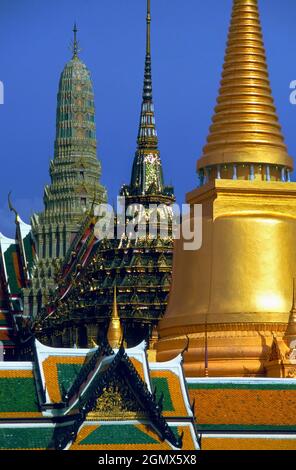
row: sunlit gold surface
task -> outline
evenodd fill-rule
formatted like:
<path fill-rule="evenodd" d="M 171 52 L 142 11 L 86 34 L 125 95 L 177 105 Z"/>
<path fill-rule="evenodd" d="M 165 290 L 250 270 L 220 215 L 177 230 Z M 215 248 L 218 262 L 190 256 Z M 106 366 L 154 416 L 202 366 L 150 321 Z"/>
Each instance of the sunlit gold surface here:
<path fill-rule="evenodd" d="M 257 0 L 234 0 L 232 18 L 229 33 L 220 89 L 212 125 L 202 157 L 198 162 L 198 169 L 216 164 L 240 162 L 276 164 L 290 168 L 294 167 L 292 160 L 288 155 L 278 120 L 270 86 L 260 22 Z"/>
<path fill-rule="evenodd" d="M 174 257 L 173 280 L 168 308 L 159 328 L 160 340 L 157 345 L 157 360 L 166 360 L 175 356 L 183 348 L 185 335 L 190 335 L 189 351 L 185 356 L 185 370 L 188 375 L 204 375 L 204 332 L 206 319 L 208 324 L 209 375 L 264 375 L 264 363 L 268 358 L 272 341 L 272 331 L 283 335 L 288 323 L 293 297 L 293 280 L 296 270 L 296 184 L 274 182 L 215 180 L 216 181 L 188 194 L 188 203 L 193 204 L 203 203 L 203 240 L 201 249 L 197 251 L 184 251 L 182 239 L 176 243 Z"/>
<path fill-rule="evenodd" d="M 118 312 L 117 305 L 116 287 L 114 287 L 114 296 L 113 309 L 108 330 L 107 337 L 109 343 L 112 348 L 118 348 L 122 342 L 123 334 L 122 328 Z"/>
<path fill-rule="evenodd" d="M 207 144 L 197 165 L 203 186 L 187 195 L 190 205 L 203 204 L 202 249 L 195 251 L 185 251 L 182 240 L 176 242 L 174 254 L 173 280 L 167 311 L 159 326 L 160 339 L 157 344 L 157 360 L 169 360 L 183 350 L 184 341 L 189 337 L 189 347 L 185 357 L 185 371 L 187 376 L 204 376 L 206 371 L 209 376 L 258 376 L 271 375 L 270 358 L 275 336 L 283 338 L 288 324 L 292 302 L 293 279 L 296 274 L 296 183 L 283 182 L 293 166 L 292 160 L 288 155 L 277 117 L 269 82 L 257 0 L 233 0 L 233 9 L 220 90 Z"/>

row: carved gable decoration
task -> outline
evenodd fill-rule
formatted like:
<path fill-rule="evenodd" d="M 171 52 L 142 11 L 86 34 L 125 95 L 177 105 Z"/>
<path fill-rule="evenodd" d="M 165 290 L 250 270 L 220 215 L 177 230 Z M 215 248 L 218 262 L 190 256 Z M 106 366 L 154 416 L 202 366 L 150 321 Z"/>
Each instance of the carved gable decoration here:
<path fill-rule="evenodd" d="M 117 373 L 117 376 L 112 378 L 108 384 L 103 390 L 101 394 L 98 398 L 92 411 L 88 413 L 87 420 L 98 419 L 115 419 L 117 418 L 134 419 L 145 416 L 145 412 L 133 392 L 131 387 L 128 383 L 125 378 L 121 377 Z"/>

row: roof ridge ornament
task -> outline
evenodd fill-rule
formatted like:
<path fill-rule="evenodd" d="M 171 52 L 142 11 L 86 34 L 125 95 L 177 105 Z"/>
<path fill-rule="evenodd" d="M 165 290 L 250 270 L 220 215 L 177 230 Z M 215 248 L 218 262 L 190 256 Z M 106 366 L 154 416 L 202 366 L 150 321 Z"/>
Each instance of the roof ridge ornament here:
<path fill-rule="evenodd" d="M 11 190 L 8 194 L 8 206 L 11 212 L 12 211 L 15 215 L 15 222 L 18 223 L 19 223 L 20 220 L 19 215 L 17 211 L 13 205 L 11 199 L 11 192 L 12 194 Z"/>

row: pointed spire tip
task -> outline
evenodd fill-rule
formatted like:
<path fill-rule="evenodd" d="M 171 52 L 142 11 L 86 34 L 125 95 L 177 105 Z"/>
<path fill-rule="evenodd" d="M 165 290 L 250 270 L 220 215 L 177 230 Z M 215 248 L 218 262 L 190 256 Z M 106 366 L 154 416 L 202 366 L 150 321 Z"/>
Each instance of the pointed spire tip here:
<path fill-rule="evenodd" d="M 146 45 L 146 54 L 149 55 L 151 54 L 151 13 L 151 9 L 150 0 L 147 0 L 147 11 L 146 24 L 147 28 L 146 32 L 147 36 Z"/>
<path fill-rule="evenodd" d="M 74 35 L 73 44 L 73 58 L 78 57 L 79 48 L 79 44 L 77 38 L 77 34 L 78 30 L 76 21 L 74 22 L 73 31 Z"/>
<path fill-rule="evenodd" d="M 114 287 L 113 300 L 113 307 L 108 330 L 107 334 L 107 338 L 110 346 L 113 348 L 119 348 L 122 341 L 123 335 L 123 331 L 118 312 L 117 303 L 117 288 L 115 283 Z"/>

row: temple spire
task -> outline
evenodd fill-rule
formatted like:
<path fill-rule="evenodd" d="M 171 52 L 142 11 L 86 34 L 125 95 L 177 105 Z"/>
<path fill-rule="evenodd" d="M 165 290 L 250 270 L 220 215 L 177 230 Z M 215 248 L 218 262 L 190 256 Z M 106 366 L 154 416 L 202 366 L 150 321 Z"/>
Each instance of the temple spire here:
<path fill-rule="evenodd" d="M 78 56 L 79 48 L 79 44 L 77 38 L 77 33 L 78 31 L 76 21 L 74 24 L 73 31 L 74 35 L 73 42 L 73 58 L 77 58 Z"/>
<path fill-rule="evenodd" d="M 156 132 L 152 91 L 152 82 L 151 59 L 151 17 L 150 0 L 147 0 L 146 32 L 146 49 L 145 64 L 144 77 L 143 96 L 138 137 L 138 148 L 147 148 L 152 150 L 156 150 L 158 145 L 157 132 Z"/>
<path fill-rule="evenodd" d="M 117 295 L 116 286 L 114 286 L 114 291 L 113 306 L 112 313 L 111 317 L 107 334 L 107 338 L 110 346 L 113 348 L 119 348 L 121 344 L 123 336 L 123 332 L 118 312 L 117 303 Z"/>
<path fill-rule="evenodd" d="M 158 139 L 156 130 L 152 89 L 151 50 L 151 0 L 146 0 L 147 4 L 146 19 L 146 37 L 144 78 L 140 119 L 137 140 L 137 147 L 132 170 L 130 185 L 124 185 L 121 191 L 121 195 L 135 197 L 157 195 L 167 196 L 172 200 L 174 199 L 172 187 L 165 186 L 164 181 L 160 153 L 158 149 Z"/>
<path fill-rule="evenodd" d="M 147 9 L 146 26 L 147 24 L 146 33 L 146 55 L 150 55 L 151 53 L 151 9 L 150 0 L 147 0 Z"/>
<path fill-rule="evenodd" d="M 137 149 L 133 167 L 130 188 L 132 193 L 144 195 L 151 192 L 162 193 L 164 188 L 162 169 L 158 146 L 158 141 L 155 120 L 152 92 L 151 50 L 151 19 L 150 0 L 147 0 L 146 31 L 146 49 L 144 75 L 143 93 L 137 142 Z"/>
<path fill-rule="evenodd" d="M 281 176 L 281 170 L 290 172 L 293 166 L 292 160 L 288 155 L 279 123 L 270 85 L 268 70 L 259 13 L 258 0 L 233 0 L 232 18 L 230 26 L 219 94 L 207 142 L 204 148 L 202 157 L 198 162 L 198 169 L 213 173 L 218 178 L 224 178 L 243 179 L 242 165 L 250 164 L 249 179 L 256 179 L 263 167 L 269 166 L 261 179 L 269 180 L 271 174 L 274 179 L 285 181 L 284 172 Z M 220 174 L 220 166 L 223 166 L 223 175 Z M 233 164 L 238 166 L 231 170 Z M 227 164 L 229 175 L 227 175 Z"/>

